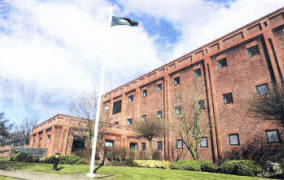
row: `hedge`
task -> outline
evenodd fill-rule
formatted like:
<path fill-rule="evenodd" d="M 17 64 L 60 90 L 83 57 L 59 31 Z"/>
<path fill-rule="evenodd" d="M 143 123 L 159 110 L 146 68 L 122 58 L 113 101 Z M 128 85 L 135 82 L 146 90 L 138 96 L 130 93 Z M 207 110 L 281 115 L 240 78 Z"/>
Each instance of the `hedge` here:
<path fill-rule="evenodd" d="M 70 155 L 65 155 L 59 156 L 59 163 L 62 164 L 86 164 L 86 159 L 73 154 L 68 154 Z M 53 163 L 53 161 L 55 158 L 55 156 L 51 156 L 46 158 L 42 161 L 45 163 Z"/>
<path fill-rule="evenodd" d="M 17 152 L 19 153 L 14 154 L 10 157 L 10 161 L 14 161 L 25 162 L 39 162 L 39 157 L 37 157 L 31 156 L 26 153 L 21 152 Z"/>
<path fill-rule="evenodd" d="M 242 175 L 245 176 L 255 176 L 259 174 L 262 170 L 261 166 L 256 163 L 255 161 L 249 160 L 232 160 L 228 161 L 225 161 L 225 162 L 221 164 L 219 171 L 223 173 L 232 174 Z"/>
<path fill-rule="evenodd" d="M 152 160 L 133 160 L 131 165 L 134 166 L 141 167 L 156 168 L 160 168 L 167 169 L 169 168 L 171 163 L 170 161 L 166 161 Z"/>
<path fill-rule="evenodd" d="M 194 171 L 201 171 L 201 167 L 202 161 L 194 160 L 179 160 L 181 161 L 173 162 L 170 166 L 170 168 L 173 169 L 191 170 Z"/>

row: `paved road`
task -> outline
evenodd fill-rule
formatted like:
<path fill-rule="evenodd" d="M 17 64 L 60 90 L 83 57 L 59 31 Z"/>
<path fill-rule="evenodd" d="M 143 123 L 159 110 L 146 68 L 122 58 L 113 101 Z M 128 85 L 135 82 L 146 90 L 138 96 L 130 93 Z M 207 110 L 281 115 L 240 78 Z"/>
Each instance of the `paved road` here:
<path fill-rule="evenodd" d="M 87 178 L 85 173 L 64 174 L 50 173 L 34 171 L 24 170 L 0 170 L 0 175 L 5 176 L 19 178 L 25 180 L 91 180 L 92 178 Z M 114 178 L 111 176 L 101 175 L 97 175 L 97 176 L 98 177 L 93 179 L 99 179 L 110 180 Z"/>

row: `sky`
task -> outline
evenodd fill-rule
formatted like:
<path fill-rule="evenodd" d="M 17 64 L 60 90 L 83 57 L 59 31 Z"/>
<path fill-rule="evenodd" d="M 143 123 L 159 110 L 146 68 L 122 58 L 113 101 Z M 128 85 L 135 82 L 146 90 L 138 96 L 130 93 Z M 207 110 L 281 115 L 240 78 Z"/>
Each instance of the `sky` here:
<path fill-rule="evenodd" d="M 40 123 L 59 113 L 72 115 L 69 109 L 71 103 L 75 101 L 83 94 L 89 93 L 98 88 L 102 62 L 107 61 L 104 86 L 105 93 L 189 52 L 256 19 L 261 17 L 284 6 L 284 0 L 165 0 L 31 0 L 27 1 L 19 0 L 0 0 L 0 26 L 0 112 L 5 112 L 7 118 L 16 123 L 20 123 L 26 118 L 38 119 Z M 113 3 L 113 16 L 127 17 L 140 23 L 138 27 L 120 26 L 110 27 L 111 5 Z"/>

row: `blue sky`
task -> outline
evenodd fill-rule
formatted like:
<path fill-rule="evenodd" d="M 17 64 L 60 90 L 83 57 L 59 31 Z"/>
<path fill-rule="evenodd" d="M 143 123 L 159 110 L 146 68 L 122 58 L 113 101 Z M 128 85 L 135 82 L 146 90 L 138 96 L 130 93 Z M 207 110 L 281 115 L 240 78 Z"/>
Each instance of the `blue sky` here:
<path fill-rule="evenodd" d="M 41 122 L 58 113 L 71 114 L 69 110 L 69 104 L 85 93 L 89 92 L 98 87 L 101 62 L 106 60 L 108 64 L 106 70 L 105 91 L 109 91 L 182 55 L 237 28 L 284 6 L 283 0 L 258 0 L 256 4 L 254 0 L 178 0 L 174 1 L 170 0 L 130 0 L 72 0 L 68 1 L 60 0 L 32 0 L 26 1 L 14 0 L 9 2 L 0 11 L 0 47 L 1 51 L 0 68 L 0 110 L 6 113 L 7 118 L 14 122 L 19 123 L 26 118 L 36 118 Z M 134 28 L 122 26 L 109 29 L 108 24 L 110 2 L 114 3 L 114 15 L 128 17 L 139 22 L 139 26 Z"/>

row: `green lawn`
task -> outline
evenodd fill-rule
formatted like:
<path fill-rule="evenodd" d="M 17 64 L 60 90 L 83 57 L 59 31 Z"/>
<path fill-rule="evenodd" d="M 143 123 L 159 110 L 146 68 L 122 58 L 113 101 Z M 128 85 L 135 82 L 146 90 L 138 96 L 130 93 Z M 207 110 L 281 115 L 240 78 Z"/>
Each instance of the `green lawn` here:
<path fill-rule="evenodd" d="M 113 176 L 117 180 L 127 179 L 131 180 L 136 179 L 170 179 L 168 180 L 176 179 L 199 180 L 260 180 L 265 178 L 250 177 L 231 175 L 214 173 L 200 172 L 194 171 L 178 170 L 150 168 L 129 167 L 121 166 L 104 166 L 97 172 L 100 174 L 107 174 Z M 5 168 L 22 169 L 38 171 L 54 173 L 86 173 L 90 170 L 88 165 L 59 165 L 59 168 L 63 168 L 59 171 L 55 172 L 52 169 L 52 164 L 36 163 L 31 163 L 13 162 L 5 160 L 0 160 L 0 168 Z"/>
<path fill-rule="evenodd" d="M 18 180 L 20 179 L 10 177 L 0 176 L 0 180 Z"/>

